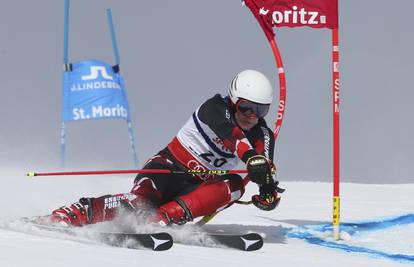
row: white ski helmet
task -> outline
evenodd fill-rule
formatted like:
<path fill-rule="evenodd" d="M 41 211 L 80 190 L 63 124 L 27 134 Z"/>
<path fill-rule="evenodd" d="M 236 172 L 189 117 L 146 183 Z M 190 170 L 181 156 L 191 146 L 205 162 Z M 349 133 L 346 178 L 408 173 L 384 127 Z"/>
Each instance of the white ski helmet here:
<path fill-rule="evenodd" d="M 273 99 L 273 90 L 272 86 L 270 82 L 265 75 L 258 71 L 254 70 L 244 70 L 236 75 L 233 79 L 229 87 L 229 96 L 235 105 L 240 98 L 245 99 L 249 101 L 261 104 L 271 104 Z"/>

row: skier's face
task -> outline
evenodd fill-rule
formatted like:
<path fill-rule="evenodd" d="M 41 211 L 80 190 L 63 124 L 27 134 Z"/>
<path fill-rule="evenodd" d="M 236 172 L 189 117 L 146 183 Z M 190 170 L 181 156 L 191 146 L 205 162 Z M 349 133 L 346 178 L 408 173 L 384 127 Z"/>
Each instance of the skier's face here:
<path fill-rule="evenodd" d="M 236 104 L 235 106 L 237 111 L 239 111 L 243 116 L 255 118 L 256 117 L 264 117 L 268 113 L 270 106 L 270 104 L 262 104 L 249 101 L 245 99 L 239 99 Z"/>
<path fill-rule="evenodd" d="M 235 113 L 235 118 L 239 127 L 243 129 L 244 130 L 249 130 L 255 126 L 258 122 L 258 120 L 257 116 L 247 116 L 237 110 Z"/>
<path fill-rule="evenodd" d="M 258 118 L 263 117 L 268 113 L 270 105 L 268 104 L 262 104 L 256 103 L 243 99 L 239 99 L 235 106 L 235 111 L 236 109 L 235 115 L 237 123 L 243 130 L 249 130 L 253 127 L 258 123 Z"/>

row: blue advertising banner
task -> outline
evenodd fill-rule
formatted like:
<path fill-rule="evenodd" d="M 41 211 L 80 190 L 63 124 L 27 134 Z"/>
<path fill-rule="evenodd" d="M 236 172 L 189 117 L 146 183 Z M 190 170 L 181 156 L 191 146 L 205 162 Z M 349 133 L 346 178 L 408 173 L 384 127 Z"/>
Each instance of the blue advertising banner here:
<path fill-rule="evenodd" d="M 62 115 L 62 121 L 71 121 L 95 119 L 108 119 L 110 118 L 130 120 L 130 116 L 129 107 L 123 80 L 119 73 L 114 72 L 112 66 L 104 62 L 96 60 L 90 60 L 72 63 L 72 70 L 64 72 L 63 98 Z"/>

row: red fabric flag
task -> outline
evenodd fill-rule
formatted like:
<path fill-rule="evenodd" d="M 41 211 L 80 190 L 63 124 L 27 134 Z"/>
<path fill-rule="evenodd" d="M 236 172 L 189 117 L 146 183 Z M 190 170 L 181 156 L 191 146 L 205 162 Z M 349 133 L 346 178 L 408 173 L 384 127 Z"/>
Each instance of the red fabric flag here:
<path fill-rule="evenodd" d="M 245 0 L 245 3 L 250 9 L 265 31 L 268 38 L 273 36 L 272 26 L 282 27 L 284 26 L 293 27 L 299 27 L 306 26 L 314 28 L 328 28 L 333 29 L 338 28 L 338 0 Z"/>

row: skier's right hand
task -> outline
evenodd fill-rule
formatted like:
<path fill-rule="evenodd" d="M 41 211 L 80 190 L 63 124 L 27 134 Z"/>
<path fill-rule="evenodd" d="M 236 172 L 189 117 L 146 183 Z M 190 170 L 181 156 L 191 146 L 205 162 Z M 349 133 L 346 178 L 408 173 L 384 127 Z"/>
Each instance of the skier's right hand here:
<path fill-rule="evenodd" d="M 277 207 L 281 199 L 278 193 L 283 193 L 284 189 L 278 187 L 278 182 L 276 182 L 272 184 L 268 184 L 260 186 L 260 193 L 257 195 L 252 196 L 252 203 L 258 208 L 262 210 L 268 211 L 272 210 Z"/>
<path fill-rule="evenodd" d="M 272 168 L 271 166 L 273 165 L 267 158 L 262 155 L 257 155 L 250 157 L 247 161 L 246 165 L 247 163 L 248 177 L 249 175 L 251 181 L 260 185 L 269 184 L 273 184 L 272 172 Z"/>
<path fill-rule="evenodd" d="M 256 195 L 252 196 L 252 203 L 258 208 L 262 210 L 269 211 L 275 209 L 279 203 L 280 199 L 280 198 L 275 191 L 274 194 Z"/>

